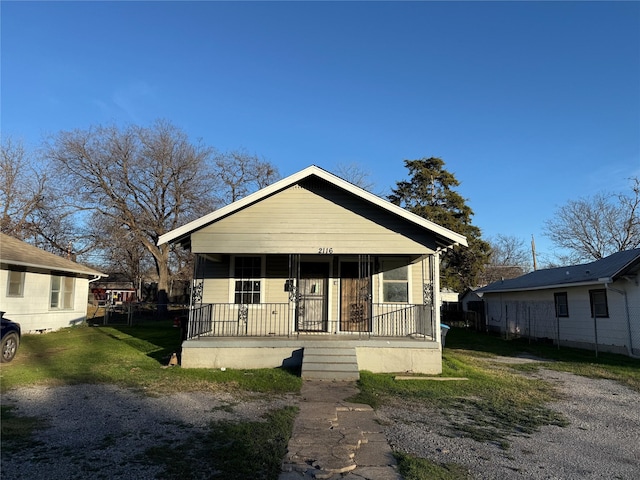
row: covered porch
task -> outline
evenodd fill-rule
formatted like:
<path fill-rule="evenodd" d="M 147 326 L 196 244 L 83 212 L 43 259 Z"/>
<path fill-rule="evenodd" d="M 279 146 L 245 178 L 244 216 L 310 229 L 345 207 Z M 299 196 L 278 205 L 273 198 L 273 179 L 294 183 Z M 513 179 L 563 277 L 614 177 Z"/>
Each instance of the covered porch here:
<path fill-rule="evenodd" d="M 191 308 L 182 357 L 183 367 L 218 368 L 240 368 L 301 367 L 304 378 L 337 379 L 357 379 L 359 370 L 391 372 L 440 373 L 441 355 L 438 303 L 434 279 L 437 263 L 437 255 L 408 256 L 362 255 L 290 255 L 238 256 L 197 255 Z M 229 297 L 236 302 L 203 302 L 214 290 L 218 270 Z M 278 302 L 261 301 L 280 297 L 283 301 Z M 422 303 L 408 303 L 418 297 Z"/>
<path fill-rule="evenodd" d="M 287 337 L 306 335 L 329 335 L 365 339 L 376 337 L 407 337 L 438 341 L 439 297 L 437 277 L 438 254 L 416 255 L 338 255 L 331 252 L 327 254 L 258 254 L 224 255 L 196 254 L 187 339 L 195 339 L 209 337 Z"/>

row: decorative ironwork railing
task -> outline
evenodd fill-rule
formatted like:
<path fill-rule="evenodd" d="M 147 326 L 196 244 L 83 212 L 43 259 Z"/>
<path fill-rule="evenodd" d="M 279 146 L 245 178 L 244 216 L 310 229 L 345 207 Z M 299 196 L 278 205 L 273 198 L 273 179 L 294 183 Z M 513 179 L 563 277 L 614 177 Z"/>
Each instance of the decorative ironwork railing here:
<path fill-rule="evenodd" d="M 204 304 L 196 308 L 192 308 L 189 319 L 188 338 L 253 336 L 262 337 L 289 337 L 297 335 L 318 335 L 337 334 L 359 338 L 382 337 L 409 337 L 430 340 L 435 340 L 435 320 L 431 305 L 390 304 L 371 304 L 371 315 L 363 320 L 361 316 L 356 323 L 345 320 L 333 320 L 325 319 L 317 324 L 319 329 L 299 331 L 297 327 L 295 303 L 271 303 L 250 305 L 228 304 Z"/>

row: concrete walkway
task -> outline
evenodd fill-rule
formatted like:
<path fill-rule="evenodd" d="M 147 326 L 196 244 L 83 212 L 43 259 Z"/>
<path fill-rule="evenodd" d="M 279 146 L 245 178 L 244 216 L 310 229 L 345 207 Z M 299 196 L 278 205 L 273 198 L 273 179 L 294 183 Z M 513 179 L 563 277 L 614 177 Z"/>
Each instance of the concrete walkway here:
<path fill-rule="evenodd" d="M 403 480 L 397 471 L 395 459 L 383 433 L 381 424 L 377 420 L 376 415 L 371 406 L 346 402 L 345 399 L 359 393 L 354 382 L 328 381 L 304 381 L 301 391 L 300 411 L 296 419 L 279 480 L 322 479 L 336 480 L 340 479 L 353 480 Z"/>

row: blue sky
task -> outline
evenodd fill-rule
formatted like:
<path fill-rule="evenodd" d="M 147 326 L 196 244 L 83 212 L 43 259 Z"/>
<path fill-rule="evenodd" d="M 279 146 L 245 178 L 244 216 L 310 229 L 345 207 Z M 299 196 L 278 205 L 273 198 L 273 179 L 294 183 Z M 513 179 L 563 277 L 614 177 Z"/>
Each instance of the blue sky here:
<path fill-rule="evenodd" d="M 313 163 L 331 171 L 339 164 L 357 163 L 371 172 L 377 193 L 388 193 L 395 183 L 408 177 L 402 160 L 438 156 L 461 183 L 458 190 L 475 213 L 473 221 L 487 237 L 503 234 L 529 241 L 534 234 L 540 258 L 553 256 L 553 248 L 543 235 L 545 221 L 566 201 L 603 192 L 626 190 L 629 177 L 640 175 L 640 2 L 21 2 L 1 1 L 1 132 L 36 147 L 45 135 L 100 124 L 149 124 L 158 118 L 167 119 L 191 136 L 221 150 L 244 149 L 271 161 L 285 177 Z"/>

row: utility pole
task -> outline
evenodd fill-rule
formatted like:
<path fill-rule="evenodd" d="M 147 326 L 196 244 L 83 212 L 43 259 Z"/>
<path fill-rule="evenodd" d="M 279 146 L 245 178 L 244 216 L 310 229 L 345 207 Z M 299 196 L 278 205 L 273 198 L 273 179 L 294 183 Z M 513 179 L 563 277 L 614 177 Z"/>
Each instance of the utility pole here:
<path fill-rule="evenodd" d="M 532 233 L 531 246 L 532 250 L 533 266 L 534 271 L 537 270 L 537 263 L 535 246 L 535 242 L 533 234 Z"/>

